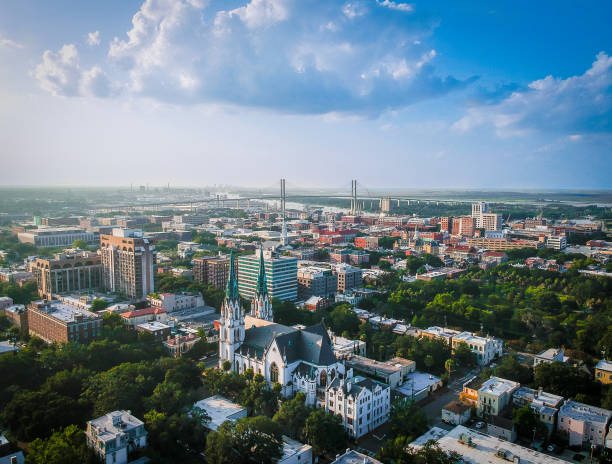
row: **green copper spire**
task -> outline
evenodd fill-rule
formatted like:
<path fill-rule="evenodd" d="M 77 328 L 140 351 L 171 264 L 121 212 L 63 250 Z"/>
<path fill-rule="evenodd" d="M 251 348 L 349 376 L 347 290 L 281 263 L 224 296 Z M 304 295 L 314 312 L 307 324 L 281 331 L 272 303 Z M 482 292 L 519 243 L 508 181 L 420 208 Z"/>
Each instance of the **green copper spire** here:
<path fill-rule="evenodd" d="M 235 268 L 233 253 L 233 249 L 230 252 L 230 264 L 229 275 L 226 290 L 226 296 L 225 294 L 226 299 L 236 300 L 239 298 L 238 285 Z"/>
<path fill-rule="evenodd" d="M 268 294 L 267 287 L 267 281 L 265 271 L 264 255 L 263 250 L 263 245 L 260 249 L 260 256 L 259 271 L 258 275 L 256 295 L 259 296 L 264 296 Z"/>

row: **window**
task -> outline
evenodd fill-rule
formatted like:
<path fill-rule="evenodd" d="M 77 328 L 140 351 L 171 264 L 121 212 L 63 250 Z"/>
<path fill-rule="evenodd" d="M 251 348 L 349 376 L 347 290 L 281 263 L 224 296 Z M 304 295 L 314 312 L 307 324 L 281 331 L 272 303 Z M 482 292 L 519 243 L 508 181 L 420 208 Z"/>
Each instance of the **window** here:
<path fill-rule="evenodd" d="M 271 367 L 270 368 L 270 381 L 274 382 L 278 382 L 279 376 L 279 372 L 276 363 L 272 363 Z"/>
<path fill-rule="evenodd" d="M 325 387 L 327 383 L 327 374 L 325 370 L 322 370 L 320 376 L 320 385 L 321 387 Z"/>

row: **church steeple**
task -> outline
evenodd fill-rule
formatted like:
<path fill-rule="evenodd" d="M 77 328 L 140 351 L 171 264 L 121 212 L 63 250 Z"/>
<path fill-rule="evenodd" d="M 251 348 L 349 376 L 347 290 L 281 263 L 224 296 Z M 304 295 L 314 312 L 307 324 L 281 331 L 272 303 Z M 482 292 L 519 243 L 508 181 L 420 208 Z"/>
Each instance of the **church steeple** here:
<path fill-rule="evenodd" d="M 263 247 L 260 247 L 259 266 L 257 285 L 256 290 L 251 303 L 251 316 L 268 321 L 273 321 L 273 316 L 272 305 L 269 298 L 265 268 L 264 253 Z"/>
<path fill-rule="evenodd" d="M 225 361 L 229 361 L 233 370 L 234 366 L 234 354 L 244 341 L 245 337 L 245 314 L 243 308 L 241 307 L 233 251 L 230 254 L 229 273 L 225 297 L 221 309 L 219 337 L 219 366 L 222 367 Z"/>
<path fill-rule="evenodd" d="M 268 294 L 267 285 L 267 281 L 265 271 L 265 265 L 264 258 L 263 247 L 260 247 L 260 255 L 258 276 L 256 294 L 256 296 L 264 296 Z"/>
<path fill-rule="evenodd" d="M 230 252 L 230 257 L 228 282 L 227 282 L 225 298 L 230 300 L 234 300 L 239 299 L 238 284 L 235 268 L 235 264 L 233 254 L 233 249 Z"/>

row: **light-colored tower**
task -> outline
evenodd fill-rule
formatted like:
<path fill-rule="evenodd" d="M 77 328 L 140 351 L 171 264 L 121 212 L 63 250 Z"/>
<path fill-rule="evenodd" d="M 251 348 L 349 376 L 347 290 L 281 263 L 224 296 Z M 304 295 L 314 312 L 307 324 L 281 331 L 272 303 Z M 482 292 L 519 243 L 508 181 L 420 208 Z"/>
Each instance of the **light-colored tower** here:
<path fill-rule="evenodd" d="M 268 321 L 273 321 L 273 313 L 272 304 L 269 298 L 267 286 L 267 281 L 265 271 L 264 253 L 262 248 L 260 248 L 260 255 L 259 270 L 256 290 L 251 303 L 251 316 Z"/>
<path fill-rule="evenodd" d="M 245 316 L 243 308 L 241 308 L 235 267 L 235 263 L 232 250 L 230 253 L 230 267 L 228 280 L 226 290 L 225 298 L 222 304 L 220 321 L 219 340 L 219 367 L 222 367 L 225 361 L 229 361 L 234 369 L 234 354 L 244 341 L 245 335 Z"/>

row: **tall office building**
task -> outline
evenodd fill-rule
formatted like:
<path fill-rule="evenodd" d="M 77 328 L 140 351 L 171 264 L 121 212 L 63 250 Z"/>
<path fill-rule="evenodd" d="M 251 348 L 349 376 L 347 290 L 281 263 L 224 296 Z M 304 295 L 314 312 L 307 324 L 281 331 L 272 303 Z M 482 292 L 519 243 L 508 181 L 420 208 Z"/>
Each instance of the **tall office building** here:
<path fill-rule="evenodd" d="M 476 225 L 477 229 L 478 228 L 482 227 L 479 224 L 479 219 L 483 213 L 484 213 L 488 212 L 487 205 L 485 202 L 477 202 L 472 204 L 472 218 L 474 218 Z"/>
<path fill-rule="evenodd" d="M 39 296 L 51 299 L 52 294 L 84 290 L 98 289 L 102 287 L 102 269 L 101 258 L 95 253 L 87 251 L 79 251 L 72 253 L 65 252 L 56 254 L 51 258 L 38 258 L 31 264 L 31 270 L 37 280 Z"/>
<path fill-rule="evenodd" d="M 103 267 L 103 273 L 104 285 L 108 290 L 133 299 L 144 299 L 150 293 L 154 291 L 154 276 L 153 272 L 154 254 L 154 246 L 148 239 L 143 237 L 142 230 L 113 228 L 112 235 L 101 235 L 100 244 L 100 249 Z"/>
<path fill-rule="evenodd" d="M 472 203 L 472 217 L 474 220 L 474 226 L 478 229 L 484 229 L 488 231 L 496 231 L 502 229 L 502 215 L 488 212 L 487 203 L 482 202 Z"/>
<path fill-rule="evenodd" d="M 293 301 L 297 299 L 297 259 L 293 257 L 279 256 L 269 250 L 263 250 L 264 256 L 264 264 L 267 281 L 267 286 L 269 297 L 278 299 L 282 301 Z M 256 292 L 260 266 L 260 249 L 253 255 L 238 258 L 238 283 L 240 296 L 251 301 Z"/>

